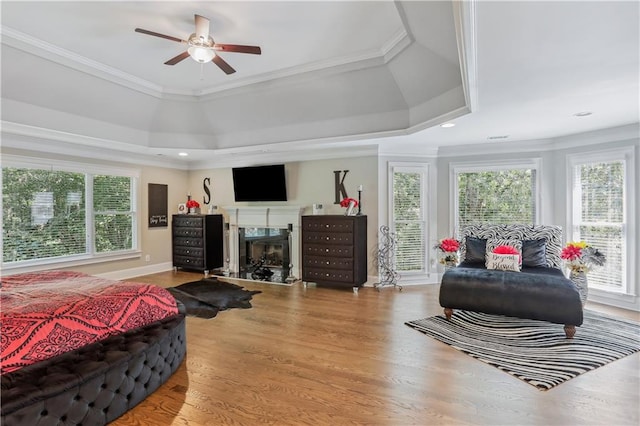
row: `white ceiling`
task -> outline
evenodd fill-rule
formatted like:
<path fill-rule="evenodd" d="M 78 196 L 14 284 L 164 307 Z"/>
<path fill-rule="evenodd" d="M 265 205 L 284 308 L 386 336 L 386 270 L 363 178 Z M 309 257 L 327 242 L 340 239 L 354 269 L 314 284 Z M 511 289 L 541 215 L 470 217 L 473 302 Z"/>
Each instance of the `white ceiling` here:
<path fill-rule="evenodd" d="M 249 152 L 288 152 L 378 144 L 383 151 L 425 152 L 440 146 L 488 142 L 491 136 L 509 136 L 504 140 L 522 143 L 639 122 L 639 2 L 542 2 L 358 1 L 108 2 L 2 1 L 2 112 L 4 145 L 24 146 L 26 139 L 54 140 L 58 147 L 91 146 L 139 155 L 162 154 L 171 159 L 179 150 L 190 151 L 199 159 Z M 185 50 L 182 44 L 134 32 L 137 27 L 185 39 L 194 31 L 193 14 L 209 17 L 211 34 L 218 43 L 261 45 L 262 55 L 220 54 L 238 72 L 228 76 L 211 63 L 202 66 L 189 58 L 171 67 L 162 63 Z M 437 126 L 446 120 L 457 126 L 447 129 Z M 585 117 L 573 116 L 582 110 L 594 113 Z"/>

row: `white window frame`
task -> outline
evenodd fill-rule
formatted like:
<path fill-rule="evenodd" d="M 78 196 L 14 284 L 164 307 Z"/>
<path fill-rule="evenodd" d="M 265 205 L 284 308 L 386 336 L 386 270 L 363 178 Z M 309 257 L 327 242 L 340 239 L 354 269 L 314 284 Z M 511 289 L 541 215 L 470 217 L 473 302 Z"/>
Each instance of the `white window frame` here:
<path fill-rule="evenodd" d="M 430 234 L 430 211 L 428 210 L 430 173 L 429 165 L 425 163 L 389 162 L 388 165 L 388 204 L 388 210 L 389 226 L 390 232 L 396 233 L 395 225 L 394 208 L 394 173 L 398 171 L 410 173 L 421 173 L 421 187 L 422 191 L 421 198 L 421 208 L 424 233 L 424 268 L 419 271 L 399 271 L 402 276 L 402 281 L 406 281 L 407 278 L 411 278 L 422 277 L 429 274 L 430 266 L 430 252 L 429 248 Z"/>
<path fill-rule="evenodd" d="M 637 295 L 637 285 L 634 286 L 636 273 L 634 236 L 637 228 L 635 192 L 635 151 L 633 146 L 625 148 L 596 151 L 578 154 L 568 154 L 567 159 L 567 212 L 565 237 L 567 242 L 577 240 L 576 227 L 580 225 L 574 207 L 577 202 L 573 189 L 575 182 L 574 168 L 579 165 L 617 161 L 622 161 L 624 165 L 624 174 L 625 184 L 623 188 L 623 195 L 624 205 L 622 231 L 623 237 L 623 246 L 626 253 L 623 257 L 622 286 L 618 289 L 590 284 L 589 289 L 594 291 L 590 293 L 595 296 L 593 300 L 597 301 L 598 296 L 605 299 L 610 298 L 625 303 L 630 301 L 630 297 Z"/>
<path fill-rule="evenodd" d="M 113 166 L 86 164 L 60 160 L 10 155 L 3 155 L 2 162 L 2 167 L 19 168 L 31 168 L 43 170 L 60 171 L 96 175 L 112 175 L 128 177 L 132 178 L 131 197 L 131 211 L 133 219 L 132 228 L 132 249 L 108 253 L 96 253 L 95 248 L 94 235 L 93 194 L 85 188 L 86 237 L 87 253 L 53 258 L 35 259 L 6 263 L 2 262 L 2 271 L 8 271 L 12 274 L 26 272 L 32 272 L 54 268 L 70 267 L 103 262 L 136 258 L 141 256 L 140 242 L 141 238 L 141 213 L 139 208 L 140 180 L 140 170 L 131 168 L 121 168 Z M 0 196 L 0 223 L 3 223 L 3 211 L 2 200 Z M 2 248 L 4 234 L 0 233 L 0 248 Z M 0 173 L 0 189 L 2 186 L 2 173 Z"/>
<path fill-rule="evenodd" d="M 503 170 L 524 169 L 531 169 L 536 170 L 534 199 L 535 205 L 534 225 L 540 223 L 541 213 L 543 209 L 541 193 L 542 159 L 540 158 L 498 161 L 469 162 L 461 163 L 451 163 L 449 167 L 450 197 L 450 211 L 453 213 L 450 215 L 452 235 L 459 236 L 459 216 L 458 181 L 457 177 L 459 173 L 490 172 Z"/>

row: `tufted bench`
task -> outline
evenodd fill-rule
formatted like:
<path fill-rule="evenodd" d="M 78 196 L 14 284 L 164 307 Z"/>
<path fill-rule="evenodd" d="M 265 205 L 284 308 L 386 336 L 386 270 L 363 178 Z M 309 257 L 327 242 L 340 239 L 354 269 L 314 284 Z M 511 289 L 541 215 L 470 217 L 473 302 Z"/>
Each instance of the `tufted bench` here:
<path fill-rule="evenodd" d="M 143 400 L 169 378 L 180 365 L 186 353 L 185 316 L 181 313 L 175 316 L 123 334 L 112 336 L 104 340 L 1 376 L 1 422 L 3 426 L 46 425 L 104 425 L 120 416 Z"/>

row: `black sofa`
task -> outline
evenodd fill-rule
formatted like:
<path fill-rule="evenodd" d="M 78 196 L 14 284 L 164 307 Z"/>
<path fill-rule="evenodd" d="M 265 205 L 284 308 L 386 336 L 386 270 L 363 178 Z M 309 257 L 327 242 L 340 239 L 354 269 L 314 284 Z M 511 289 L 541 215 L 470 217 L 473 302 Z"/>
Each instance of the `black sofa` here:
<path fill-rule="evenodd" d="M 572 338 L 575 333 L 575 327 L 583 323 L 583 310 L 578 291 L 574 283 L 565 277 L 561 269 L 561 261 L 559 255 L 561 247 L 561 229 L 555 226 L 531 225 L 475 225 L 462 229 L 462 264 L 446 271 L 442 278 L 439 297 L 440 304 L 444 309 L 446 317 L 450 319 L 454 309 L 458 309 L 530 319 L 540 320 L 563 324 L 567 338 Z M 523 240 L 523 266 L 520 272 L 487 269 L 483 261 L 480 261 L 478 248 L 471 245 L 492 239 Z"/>

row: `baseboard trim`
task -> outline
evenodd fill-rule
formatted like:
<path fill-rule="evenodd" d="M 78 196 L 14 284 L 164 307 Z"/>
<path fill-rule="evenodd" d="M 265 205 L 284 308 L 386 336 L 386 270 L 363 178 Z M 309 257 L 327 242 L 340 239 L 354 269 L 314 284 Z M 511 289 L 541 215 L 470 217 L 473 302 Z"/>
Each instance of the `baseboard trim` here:
<path fill-rule="evenodd" d="M 116 271 L 109 272 L 100 274 L 95 274 L 96 276 L 108 279 L 117 280 L 124 280 L 129 279 L 135 277 L 157 273 L 169 271 L 173 269 L 173 266 L 171 262 L 163 262 L 165 263 L 160 263 L 146 266 Z"/>

